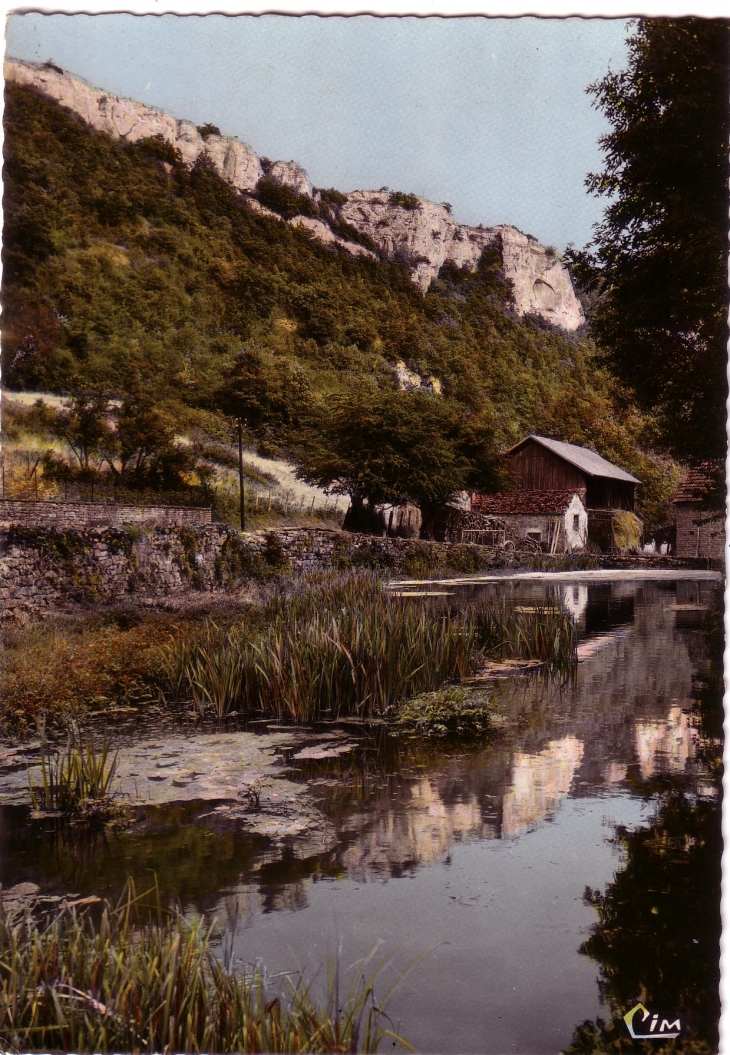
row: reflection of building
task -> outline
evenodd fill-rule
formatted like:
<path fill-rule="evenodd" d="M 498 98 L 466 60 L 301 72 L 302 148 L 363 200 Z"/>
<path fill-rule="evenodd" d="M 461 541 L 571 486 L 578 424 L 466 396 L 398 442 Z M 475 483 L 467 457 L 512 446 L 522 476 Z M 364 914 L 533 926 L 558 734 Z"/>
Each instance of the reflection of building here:
<path fill-rule="evenodd" d="M 559 803 L 569 792 L 573 778 L 583 756 L 583 743 L 573 736 L 567 736 L 559 740 L 551 741 L 545 749 L 536 754 L 516 753 L 514 757 L 511 782 L 503 797 L 502 834 L 511 836 L 541 820 L 554 811 Z"/>
<path fill-rule="evenodd" d="M 585 613 L 588 605 L 588 586 L 584 583 L 572 583 L 561 587 L 561 595 L 562 605 L 570 615 L 574 624 L 578 625 Z"/>
<path fill-rule="evenodd" d="M 666 720 L 637 720 L 635 730 L 636 751 L 643 779 L 648 779 L 661 772 L 678 774 L 683 772 L 688 761 L 694 756 L 696 735 L 690 716 L 678 705 L 672 705 Z"/>

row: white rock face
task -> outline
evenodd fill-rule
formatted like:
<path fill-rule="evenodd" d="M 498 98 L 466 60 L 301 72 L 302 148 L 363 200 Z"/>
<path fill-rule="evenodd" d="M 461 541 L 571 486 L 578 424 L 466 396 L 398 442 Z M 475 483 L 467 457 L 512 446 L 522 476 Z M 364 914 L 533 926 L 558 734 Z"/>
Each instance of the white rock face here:
<path fill-rule="evenodd" d="M 505 276 L 512 283 L 515 312 L 520 315 L 534 312 L 548 321 L 567 330 L 575 330 L 583 321 L 583 315 L 567 271 L 557 257 L 538 244 L 536 240 L 508 225 L 485 228 L 455 224 L 447 208 L 424 199 L 418 199 L 418 206 L 412 209 L 390 203 L 388 193 L 359 191 L 349 194 L 341 216 L 349 223 L 368 234 L 384 257 L 393 260 L 401 259 L 410 266 L 414 281 L 425 291 L 446 262 L 471 269 L 475 269 L 485 248 L 493 247 L 501 251 Z"/>
<path fill-rule="evenodd" d="M 566 330 L 572 331 L 578 328 L 584 320 L 582 309 L 573 289 L 568 271 L 556 255 L 513 227 L 501 225 L 491 230 L 498 232 L 505 276 L 512 281 L 514 306 L 519 315 L 533 313 Z"/>
<path fill-rule="evenodd" d="M 280 184 L 287 186 L 298 193 L 311 197 L 315 195 L 306 171 L 294 161 L 276 161 L 271 166 L 267 174 L 269 178 Z"/>
<path fill-rule="evenodd" d="M 442 395 L 442 384 L 440 380 L 433 376 L 423 377 L 417 372 L 408 368 L 404 360 L 398 360 L 393 366 L 393 371 L 399 388 L 404 391 L 416 389 L 422 389 L 437 395 Z"/>
<path fill-rule="evenodd" d="M 514 309 L 518 315 L 533 313 L 566 330 L 576 330 L 584 319 L 567 270 L 557 257 L 528 236 L 508 225 L 475 228 L 455 223 L 447 208 L 419 197 L 413 210 L 390 202 L 388 192 L 358 191 L 348 194 L 340 217 L 371 238 L 381 257 L 406 263 L 414 282 L 425 292 L 445 262 L 474 270 L 486 246 L 501 251 L 505 276 L 512 284 Z M 92 128 L 131 143 L 157 135 L 179 151 L 184 163 L 191 168 L 201 155 L 208 159 L 222 179 L 243 193 L 251 194 L 264 173 L 258 155 L 237 138 L 214 134 L 204 139 L 190 121 L 179 120 L 161 110 L 95 88 L 68 73 L 51 66 L 10 59 L 4 65 L 5 79 L 37 90 L 83 118 Z M 312 186 L 304 169 L 293 161 L 275 161 L 268 169 L 269 177 L 317 201 L 320 193 Z M 322 220 L 297 215 L 290 223 L 308 228 L 316 239 L 341 247 L 356 256 L 374 256 L 368 249 L 339 236 Z M 280 217 L 250 198 L 249 204 L 262 214 Z"/>
<path fill-rule="evenodd" d="M 252 191 L 263 173 L 258 157 L 246 144 L 232 137 L 211 136 L 204 140 L 192 122 L 177 119 L 161 110 L 96 89 L 76 77 L 52 67 L 12 59 L 5 62 L 4 73 L 7 80 L 34 88 L 78 115 L 93 128 L 127 142 L 136 142 L 145 138 L 159 136 L 179 151 L 184 163 L 191 168 L 201 154 L 207 156 L 220 176 L 240 191 Z"/>

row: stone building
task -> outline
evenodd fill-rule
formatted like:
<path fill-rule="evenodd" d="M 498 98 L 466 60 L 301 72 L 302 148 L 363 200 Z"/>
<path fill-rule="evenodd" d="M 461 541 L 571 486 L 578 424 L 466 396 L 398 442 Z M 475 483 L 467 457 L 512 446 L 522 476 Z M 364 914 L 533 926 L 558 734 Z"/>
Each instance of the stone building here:
<path fill-rule="evenodd" d="M 519 489 L 514 491 L 472 495 L 471 508 L 472 519 L 475 514 L 493 523 L 496 518 L 503 522 L 506 542 L 512 542 L 516 547 L 531 542 L 547 552 L 558 553 L 581 551 L 586 547 L 588 532 L 588 514 L 579 493 L 565 489 Z M 462 541 L 468 541 L 468 530 L 462 533 Z"/>
<path fill-rule="evenodd" d="M 724 562 L 726 507 L 726 497 L 723 464 L 720 460 L 703 462 L 687 470 L 671 500 L 674 507 L 676 520 L 676 556 L 681 557 L 701 557 Z"/>

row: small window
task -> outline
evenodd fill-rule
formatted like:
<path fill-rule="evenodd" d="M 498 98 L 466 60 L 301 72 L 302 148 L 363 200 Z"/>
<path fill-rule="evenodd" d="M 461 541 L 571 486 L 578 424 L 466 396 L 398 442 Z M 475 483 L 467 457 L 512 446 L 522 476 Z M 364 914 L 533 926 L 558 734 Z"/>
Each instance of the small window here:
<path fill-rule="evenodd" d="M 526 533 L 526 537 L 533 540 L 537 542 L 541 541 L 541 530 L 528 530 Z"/>
<path fill-rule="evenodd" d="M 580 517 L 578 513 L 573 516 L 573 532 L 578 533 L 580 529 Z"/>

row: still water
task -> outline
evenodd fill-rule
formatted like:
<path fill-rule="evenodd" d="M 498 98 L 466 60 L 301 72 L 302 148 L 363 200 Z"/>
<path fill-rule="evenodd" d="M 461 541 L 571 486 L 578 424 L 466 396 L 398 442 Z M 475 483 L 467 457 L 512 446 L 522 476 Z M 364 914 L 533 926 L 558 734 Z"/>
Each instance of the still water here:
<path fill-rule="evenodd" d="M 539 677 L 513 679 L 497 686 L 508 725 L 493 742 L 479 745 L 409 745 L 374 736 L 356 750 L 330 760 L 307 759 L 284 738 L 272 748 L 283 781 L 304 789 L 321 822 L 319 831 L 271 840 L 196 800 L 141 807 L 136 824 L 118 835 L 79 842 L 29 823 L 27 806 L 6 804 L 0 812 L 0 880 L 4 887 L 31 880 L 47 893 L 115 893 L 129 874 L 143 887 L 155 873 L 162 892 L 188 909 L 216 914 L 241 965 L 262 962 L 272 975 L 303 968 L 311 977 L 336 952 L 344 969 L 380 944 L 380 953 L 393 955 L 380 980 L 384 990 L 412 957 L 427 953 L 399 984 L 388 1006 L 394 1024 L 420 1052 L 551 1053 L 567 1048 L 588 1019 L 591 1051 L 623 1028 L 620 1016 L 641 998 L 687 1018 L 687 1031 L 714 1047 L 718 1006 L 716 990 L 719 931 L 719 734 L 722 705 L 718 639 L 711 636 L 720 585 L 709 580 L 565 581 L 517 582 L 460 588 L 465 598 L 480 593 L 516 607 L 558 602 L 570 611 L 579 630 L 579 660 L 574 681 L 562 686 Z"/>

